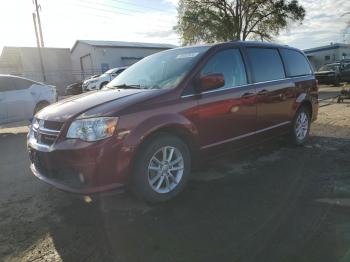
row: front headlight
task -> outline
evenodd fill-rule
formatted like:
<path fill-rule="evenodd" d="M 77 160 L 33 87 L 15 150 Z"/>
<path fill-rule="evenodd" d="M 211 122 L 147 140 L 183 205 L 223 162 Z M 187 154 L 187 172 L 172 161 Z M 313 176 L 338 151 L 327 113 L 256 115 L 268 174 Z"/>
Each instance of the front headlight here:
<path fill-rule="evenodd" d="M 66 137 L 69 138 L 78 138 L 82 140 L 92 142 L 90 141 L 95 141 L 107 138 L 113 135 L 117 125 L 118 117 L 98 117 L 100 118 L 95 118 L 79 119 L 72 122 L 68 130 Z"/>

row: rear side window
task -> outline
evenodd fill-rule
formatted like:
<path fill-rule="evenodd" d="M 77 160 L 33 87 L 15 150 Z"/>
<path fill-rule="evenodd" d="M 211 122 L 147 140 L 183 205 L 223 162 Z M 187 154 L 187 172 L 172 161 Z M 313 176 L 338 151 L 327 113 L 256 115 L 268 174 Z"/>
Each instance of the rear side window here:
<path fill-rule="evenodd" d="M 261 82 L 281 79 L 285 78 L 285 74 L 283 64 L 281 58 L 277 49 L 261 48 L 247 48 L 248 55 L 251 62 L 255 82 Z"/>
<path fill-rule="evenodd" d="M 0 77 L 0 92 L 15 90 L 14 84 L 11 79 L 12 78 L 7 77 Z"/>
<path fill-rule="evenodd" d="M 292 77 L 308 75 L 312 74 L 312 71 L 310 66 L 304 55 L 297 51 L 288 49 L 281 49 L 281 54 L 286 67 L 286 72 L 288 77 Z"/>
<path fill-rule="evenodd" d="M 17 78 L 12 78 L 12 80 L 14 84 L 15 90 L 19 90 L 26 89 L 33 85 L 34 83 L 31 81 L 25 79 Z"/>
<path fill-rule="evenodd" d="M 200 74 L 202 76 L 217 73 L 223 73 L 225 80 L 225 86 L 221 87 L 221 89 L 229 88 L 239 86 L 246 85 L 247 81 L 245 69 L 243 61 L 241 55 L 240 51 L 237 49 L 229 49 L 220 51 L 211 58 L 209 60 L 202 70 Z"/>

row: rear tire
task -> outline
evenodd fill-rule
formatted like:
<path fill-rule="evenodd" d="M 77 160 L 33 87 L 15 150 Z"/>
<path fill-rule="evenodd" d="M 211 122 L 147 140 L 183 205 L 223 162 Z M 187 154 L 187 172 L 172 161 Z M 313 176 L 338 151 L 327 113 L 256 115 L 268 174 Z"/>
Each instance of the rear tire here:
<path fill-rule="evenodd" d="M 190 150 L 182 140 L 174 136 L 167 135 L 163 135 L 154 138 L 147 142 L 142 148 L 136 159 L 136 165 L 133 171 L 131 188 L 133 193 L 145 201 L 151 203 L 157 203 L 166 201 L 173 198 L 183 191 L 187 183 L 190 174 L 191 166 L 191 161 Z"/>
<path fill-rule="evenodd" d="M 292 125 L 291 136 L 291 140 L 293 144 L 297 145 L 301 145 L 305 143 L 309 136 L 311 121 L 311 113 L 310 111 L 307 107 L 303 106 L 298 109 L 298 110 L 294 118 Z"/>
<path fill-rule="evenodd" d="M 340 81 L 339 76 L 336 76 L 334 82 L 334 86 L 339 86 L 340 85 Z"/>

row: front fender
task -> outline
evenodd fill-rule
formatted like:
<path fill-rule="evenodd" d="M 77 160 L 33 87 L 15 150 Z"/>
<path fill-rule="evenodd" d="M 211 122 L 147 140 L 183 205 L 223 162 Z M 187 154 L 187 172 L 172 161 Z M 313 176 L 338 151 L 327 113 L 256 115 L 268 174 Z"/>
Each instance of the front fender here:
<path fill-rule="evenodd" d="M 124 147 L 128 147 L 130 151 L 136 151 L 139 146 L 150 136 L 156 132 L 164 130 L 173 131 L 179 131 L 186 135 L 193 141 L 195 146 L 198 145 L 197 136 L 198 138 L 198 131 L 194 124 L 190 120 L 184 116 L 180 114 L 172 114 L 168 113 L 166 114 L 162 114 L 145 119 L 140 123 L 132 129 L 123 142 Z"/>

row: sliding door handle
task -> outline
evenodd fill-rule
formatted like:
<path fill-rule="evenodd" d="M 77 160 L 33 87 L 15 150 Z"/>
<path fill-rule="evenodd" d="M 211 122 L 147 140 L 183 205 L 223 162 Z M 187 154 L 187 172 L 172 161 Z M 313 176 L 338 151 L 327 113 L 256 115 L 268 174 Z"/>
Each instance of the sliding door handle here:
<path fill-rule="evenodd" d="M 266 95 L 268 92 L 268 90 L 264 89 L 260 91 L 259 90 L 258 95 Z"/>

